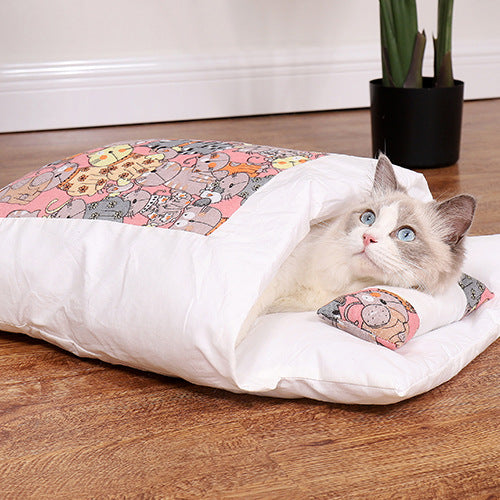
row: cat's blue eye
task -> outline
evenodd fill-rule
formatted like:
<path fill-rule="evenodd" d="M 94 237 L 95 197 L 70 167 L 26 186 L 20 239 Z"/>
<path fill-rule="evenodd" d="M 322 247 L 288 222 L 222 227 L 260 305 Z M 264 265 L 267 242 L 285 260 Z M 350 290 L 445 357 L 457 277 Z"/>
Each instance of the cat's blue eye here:
<path fill-rule="evenodd" d="M 406 242 L 410 242 L 414 240 L 416 236 L 414 230 L 408 227 L 402 227 L 397 233 L 397 238 L 401 241 Z"/>
<path fill-rule="evenodd" d="M 374 213 L 370 210 L 366 210 L 360 217 L 360 221 L 364 224 L 370 226 L 375 222 L 376 217 Z"/>

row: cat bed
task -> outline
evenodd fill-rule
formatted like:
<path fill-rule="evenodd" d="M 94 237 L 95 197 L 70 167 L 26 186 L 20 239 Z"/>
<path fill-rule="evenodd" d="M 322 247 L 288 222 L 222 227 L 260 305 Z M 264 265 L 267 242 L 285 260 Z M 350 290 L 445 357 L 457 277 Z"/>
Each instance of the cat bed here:
<path fill-rule="evenodd" d="M 116 144 L 77 155 L 42 167 L 0 190 L 0 330 L 23 333 L 51 342 L 77 355 L 183 378 L 191 382 L 234 391 L 281 397 L 306 397 L 333 402 L 371 404 L 393 403 L 427 391 L 452 378 L 500 334 L 500 302 L 496 297 L 464 319 L 448 314 L 447 306 L 432 300 L 419 312 L 421 322 L 432 317 L 432 327 L 395 351 L 353 336 L 321 320 L 316 312 L 272 314 L 259 318 L 244 336 L 239 332 L 255 301 L 292 250 L 307 233 L 310 223 L 339 213 L 347 200 L 360 196 L 371 188 L 376 160 L 245 144 L 186 140 L 149 140 Z M 500 274 L 496 260 L 500 250 L 500 235 L 468 238 L 464 272 L 482 281 L 492 291 L 500 289 Z M 412 171 L 396 168 L 397 181 L 413 196 L 428 201 L 432 198 L 423 176 Z"/>

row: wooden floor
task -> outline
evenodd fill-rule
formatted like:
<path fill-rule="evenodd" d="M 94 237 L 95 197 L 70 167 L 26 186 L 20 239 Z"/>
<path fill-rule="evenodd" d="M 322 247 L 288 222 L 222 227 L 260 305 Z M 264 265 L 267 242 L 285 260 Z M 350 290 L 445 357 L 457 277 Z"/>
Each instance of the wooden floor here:
<path fill-rule="evenodd" d="M 449 382 L 421 396 L 390 406 L 344 406 L 305 400 L 282 400 L 242 395 L 192 385 L 184 381 L 77 358 L 53 346 L 15 334 L 0 332 L 0 498 L 235 498 L 330 499 L 335 498 L 488 499 L 500 498 L 499 342 L 491 346 Z M 369 116 L 366 110 L 160 124 L 0 135 L 0 186 L 48 162 L 110 142 L 143 138 L 196 138 L 234 140 L 312 150 L 370 156 Z M 500 100 L 469 102 L 465 104 L 461 159 L 458 165 L 424 172 L 436 196 L 468 191 L 480 200 L 472 234 L 500 234 Z"/>

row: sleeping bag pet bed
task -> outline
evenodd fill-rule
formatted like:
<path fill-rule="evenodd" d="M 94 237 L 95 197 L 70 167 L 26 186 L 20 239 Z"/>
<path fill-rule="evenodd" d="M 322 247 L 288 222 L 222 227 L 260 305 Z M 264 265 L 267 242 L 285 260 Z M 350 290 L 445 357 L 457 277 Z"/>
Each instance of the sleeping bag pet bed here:
<path fill-rule="evenodd" d="M 422 393 L 450 379 L 500 335 L 500 302 L 492 293 L 500 289 L 500 235 L 469 238 L 462 281 L 436 298 L 414 290 L 377 287 L 334 298 L 319 311 L 268 314 L 257 319 L 245 335 L 240 333 L 249 311 L 276 271 L 309 230 L 309 224 L 338 214 L 346 203 L 371 189 L 376 160 L 231 142 L 146 140 L 109 145 L 47 165 L 0 189 L 0 330 L 22 333 L 51 342 L 75 354 L 186 379 L 194 383 L 231 390 L 280 397 L 306 397 L 333 402 L 371 404 L 391 403 Z M 414 198 L 432 200 L 423 175 L 396 167 L 397 180 Z"/>

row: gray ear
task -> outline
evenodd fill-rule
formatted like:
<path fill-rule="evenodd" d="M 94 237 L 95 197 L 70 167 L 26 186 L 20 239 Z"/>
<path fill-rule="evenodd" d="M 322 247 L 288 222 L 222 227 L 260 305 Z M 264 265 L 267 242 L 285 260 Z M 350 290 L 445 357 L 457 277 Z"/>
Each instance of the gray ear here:
<path fill-rule="evenodd" d="M 389 193 L 393 191 L 405 191 L 397 182 L 392 163 L 386 155 L 380 153 L 376 167 L 372 191 L 374 193 Z"/>
<path fill-rule="evenodd" d="M 445 237 L 445 241 L 451 245 L 455 245 L 459 243 L 471 226 L 476 206 L 476 201 L 472 196 L 464 194 L 456 196 L 437 205 L 437 210 L 443 222 L 443 226 L 446 232 Z"/>

